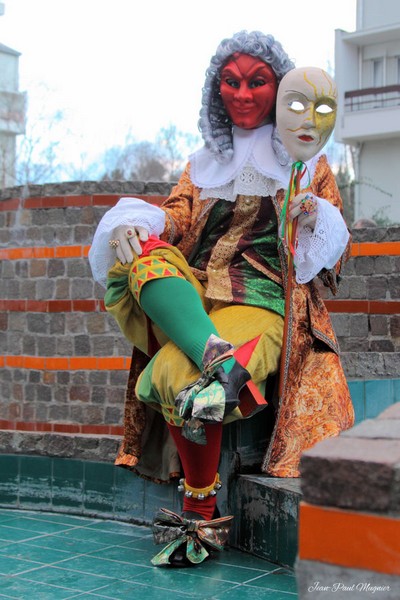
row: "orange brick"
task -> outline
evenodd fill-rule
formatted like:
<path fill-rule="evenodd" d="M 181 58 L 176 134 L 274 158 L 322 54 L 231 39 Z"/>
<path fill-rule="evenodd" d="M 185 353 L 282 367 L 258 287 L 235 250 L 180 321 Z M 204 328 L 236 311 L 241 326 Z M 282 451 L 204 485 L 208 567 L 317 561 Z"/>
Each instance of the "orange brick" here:
<path fill-rule="evenodd" d="M 16 430 L 25 431 L 35 431 L 35 423 L 33 422 L 16 422 L 15 424 L 15 428 Z"/>
<path fill-rule="evenodd" d="M 51 208 L 64 207 L 65 205 L 64 197 L 58 196 L 56 197 L 43 197 L 42 200 L 42 208 Z"/>
<path fill-rule="evenodd" d="M 37 370 L 43 370 L 45 366 L 45 358 L 43 357 L 27 356 L 25 357 L 24 358 L 24 364 L 25 368 Z"/>
<path fill-rule="evenodd" d="M 124 357 L 98 357 L 97 360 L 97 365 L 98 369 L 105 370 L 122 370 L 126 369 Z"/>
<path fill-rule="evenodd" d="M 337 565 L 349 568 L 364 569 L 392 575 L 400 575 L 400 519 L 391 517 L 347 510 L 317 506 L 302 502 L 300 506 L 299 555 L 300 560 L 310 560 Z"/>
<path fill-rule="evenodd" d="M 92 434 L 105 435 L 109 435 L 110 433 L 110 426 L 108 425 L 98 425 L 95 424 L 91 425 L 82 425 L 81 428 L 81 432 L 84 434 Z"/>
<path fill-rule="evenodd" d="M 52 430 L 52 424 L 50 423 L 40 422 L 36 422 L 34 423 L 35 427 L 35 431 L 40 432 L 51 432 Z"/>
<path fill-rule="evenodd" d="M 65 433 L 80 433 L 81 426 L 80 425 L 72 424 L 60 424 L 54 423 L 52 429 L 54 432 Z"/>
<path fill-rule="evenodd" d="M 92 197 L 90 196 L 83 195 L 80 195 L 76 196 L 66 196 L 64 200 L 65 200 L 65 206 L 78 206 L 76 207 L 90 206 L 92 203 Z"/>
<path fill-rule="evenodd" d="M 36 258 L 53 258 L 55 255 L 55 248 L 53 247 L 35 247 L 29 250 L 33 251 L 32 252 L 32 256 Z"/>
<path fill-rule="evenodd" d="M 93 370 L 97 369 L 97 359 L 94 357 L 72 357 L 69 359 L 70 369 L 73 370 Z"/>
<path fill-rule="evenodd" d="M 74 300 L 73 299 L 72 304 L 73 311 L 80 312 L 91 312 L 91 313 L 96 311 L 96 301 L 94 300 Z"/>
<path fill-rule="evenodd" d="M 5 358 L 5 362 L 6 366 L 16 368 L 22 368 L 25 366 L 24 363 L 24 358 L 26 357 L 20 356 L 6 356 Z"/>
<path fill-rule="evenodd" d="M 5 200 L 1 202 L 0 203 L 0 211 L 7 211 L 18 210 L 18 209 L 20 205 L 20 199 L 18 198 L 14 198 L 12 199 Z"/>
<path fill-rule="evenodd" d="M 353 256 L 369 256 L 392 255 L 400 255 L 400 242 L 365 242 L 363 243 L 356 243 L 352 244 L 350 255 Z"/>
<path fill-rule="evenodd" d="M 45 368 L 49 370 L 67 370 L 70 368 L 69 359 L 68 357 L 46 357 L 45 360 Z"/>
<path fill-rule="evenodd" d="M 82 257 L 83 255 L 83 246 L 57 246 L 55 256 L 58 258 L 69 258 Z"/>
<path fill-rule="evenodd" d="M 33 209 L 42 208 L 42 199 L 41 197 L 37 197 L 35 198 L 28 198 L 24 200 L 23 205 L 24 209 Z"/>
<path fill-rule="evenodd" d="M 105 195 L 107 194 L 101 195 L 95 194 L 92 198 L 92 204 L 95 206 L 112 206 L 116 204 L 120 198 L 120 195 Z"/>

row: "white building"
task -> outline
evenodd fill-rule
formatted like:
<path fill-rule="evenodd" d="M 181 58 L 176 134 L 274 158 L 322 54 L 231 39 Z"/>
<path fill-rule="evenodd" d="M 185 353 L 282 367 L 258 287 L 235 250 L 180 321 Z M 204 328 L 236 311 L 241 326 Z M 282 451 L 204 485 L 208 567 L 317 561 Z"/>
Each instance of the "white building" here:
<path fill-rule="evenodd" d="M 6 187 L 15 185 L 16 140 L 16 136 L 25 132 L 26 94 L 19 92 L 19 59 L 20 53 L 0 43 L 0 189 Z M 4 14 L 4 3 L 0 2 L 0 15 Z"/>
<path fill-rule="evenodd" d="M 388 218 L 394 223 L 400 223 L 400 4 L 400 0 L 357 0 L 356 31 L 350 33 L 336 29 L 335 50 L 335 78 L 340 93 L 335 135 L 336 140 L 351 146 L 353 150 L 355 175 L 355 219 L 380 217 Z"/>

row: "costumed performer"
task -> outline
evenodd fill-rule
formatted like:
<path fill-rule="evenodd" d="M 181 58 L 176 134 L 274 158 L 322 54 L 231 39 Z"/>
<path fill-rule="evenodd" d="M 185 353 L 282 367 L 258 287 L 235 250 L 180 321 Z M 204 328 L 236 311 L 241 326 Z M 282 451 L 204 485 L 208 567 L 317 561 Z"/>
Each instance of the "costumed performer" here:
<path fill-rule="evenodd" d="M 171 542 L 152 561 L 158 565 L 186 566 L 203 561 L 210 548 L 222 549 L 227 537 L 231 517 L 217 518 L 216 493 L 220 485 L 218 470 L 223 424 L 242 417 L 240 395 L 251 383 L 264 392 L 267 379 L 279 370 L 284 320 L 288 249 L 278 234 L 292 162 L 278 134 L 275 117 L 278 83 L 294 66 L 280 44 L 269 34 L 242 31 L 221 42 L 206 73 L 199 124 L 205 146 L 193 155 L 169 198 L 159 208 L 136 198 L 123 198 L 100 220 L 89 255 L 93 276 L 106 288 L 105 305 L 134 347 L 126 406 L 125 437 L 116 463 L 154 480 L 166 481 L 181 468 L 175 461 L 177 449 L 184 476 L 179 487 L 184 492 L 182 517 L 163 509 L 156 518 L 155 540 Z M 353 410 L 329 316 L 313 280 L 317 276 L 336 293 L 342 257 L 349 243 L 349 234 L 341 214 L 342 203 L 335 180 L 325 155 L 321 154 L 306 163 L 309 181 L 290 204 L 290 219 L 298 218 L 296 274 L 288 316 L 290 341 L 282 361 L 285 366 L 284 386 L 279 401 L 272 437 L 260 469 L 277 477 L 297 477 L 301 453 L 323 438 L 335 435 L 353 424 Z M 311 99 L 303 113 L 302 133 L 304 145 L 321 139 L 315 110 L 321 91 L 311 84 L 307 93 Z M 155 430 L 161 426 L 163 448 L 154 448 Z M 245 360 L 236 357 L 244 349 Z"/>

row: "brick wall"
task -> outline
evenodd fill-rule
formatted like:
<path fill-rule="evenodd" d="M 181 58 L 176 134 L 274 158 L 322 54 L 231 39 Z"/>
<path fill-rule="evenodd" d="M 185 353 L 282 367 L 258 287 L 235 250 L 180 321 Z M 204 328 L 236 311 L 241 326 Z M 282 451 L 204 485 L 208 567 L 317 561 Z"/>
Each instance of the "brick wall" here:
<path fill-rule="evenodd" d="M 0 269 L 2 282 L 0 296 L 0 445 L 4 451 L 52 453 L 58 442 L 66 456 L 87 455 L 88 448 L 102 460 L 111 460 L 121 434 L 125 387 L 131 352 L 130 346 L 123 338 L 113 320 L 105 313 L 102 300 L 104 290 L 92 280 L 87 255 L 96 226 L 103 214 L 122 196 L 136 195 L 158 205 L 169 192 L 170 184 L 145 184 L 141 182 L 83 182 L 10 189 L 0 197 Z M 354 231 L 353 255 L 346 267 L 339 295 L 335 299 L 323 291 L 341 345 L 343 362 L 347 376 L 351 379 L 399 377 L 400 349 L 400 228 L 376 229 Z M 108 451 L 104 449 L 104 439 L 108 439 Z"/>
<path fill-rule="evenodd" d="M 104 289 L 93 281 L 87 255 L 96 226 L 103 215 L 122 195 L 140 197 L 158 205 L 169 192 L 171 185 L 117 182 L 97 183 L 86 182 L 77 184 L 59 184 L 9 190 L 0 198 L 0 269 L 2 282 L 0 296 L 0 446 L 2 451 L 79 456 L 112 460 L 122 431 L 124 397 L 132 347 L 123 337 L 113 319 L 105 312 L 102 300 Z"/>

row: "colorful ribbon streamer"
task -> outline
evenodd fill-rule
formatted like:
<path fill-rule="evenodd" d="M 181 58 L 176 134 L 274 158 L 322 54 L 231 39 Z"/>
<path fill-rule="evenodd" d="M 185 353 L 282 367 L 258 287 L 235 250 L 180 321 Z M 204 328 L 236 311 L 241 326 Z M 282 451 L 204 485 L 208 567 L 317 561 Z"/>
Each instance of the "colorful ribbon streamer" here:
<path fill-rule="evenodd" d="M 292 221 L 289 220 L 290 204 L 293 199 L 300 190 L 300 182 L 307 170 L 306 165 L 301 161 L 297 161 L 292 164 L 290 179 L 285 198 L 281 213 L 281 217 L 280 232 L 279 236 L 280 240 L 288 250 L 288 263 L 290 264 L 291 257 L 295 258 L 296 250 L 295 229 Z"/>

